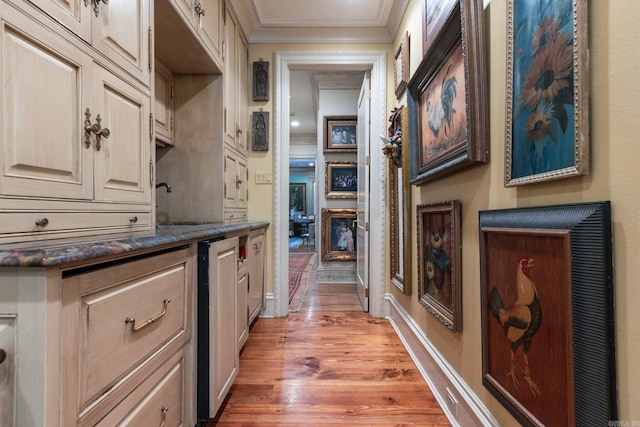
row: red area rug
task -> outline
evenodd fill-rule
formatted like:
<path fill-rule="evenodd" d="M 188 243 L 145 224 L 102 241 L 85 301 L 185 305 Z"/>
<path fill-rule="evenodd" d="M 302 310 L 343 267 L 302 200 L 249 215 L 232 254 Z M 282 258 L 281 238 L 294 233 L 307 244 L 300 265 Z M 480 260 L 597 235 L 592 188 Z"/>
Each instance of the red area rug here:
<path fill-rule="evenodd" d="M 300 286 L 302 277 L 306 267 L 314 254 L 312 253 L 289 253 L 289 302 L 290 304 Z"/>

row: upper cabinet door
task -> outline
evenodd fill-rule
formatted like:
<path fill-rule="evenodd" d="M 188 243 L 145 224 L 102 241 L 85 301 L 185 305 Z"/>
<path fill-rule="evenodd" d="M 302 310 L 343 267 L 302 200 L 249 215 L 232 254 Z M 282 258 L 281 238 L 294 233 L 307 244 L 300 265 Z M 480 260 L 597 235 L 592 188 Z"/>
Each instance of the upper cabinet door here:
<path fill-rule="evenodd" d="M 0 194 L 5 195 L 84 199 L 91 199 L 93 195 L 92 147 L 86 144 L 83 131 L 84 111 L 91 103 L 90 92 L 84 88 L 90 87 L 92 63 L 88 56 L 21 13 L 10 7 L 5 7 L 2 11 L 0 43 L 1 65 L 0 99 L 2 99 L 2 114 L 0 120 L 1 144 L 0 159 L 1 163 Z"/>
<path fill-rule="evenodd" d="M 99 147 L 96 140 L 95 174 L 96 184 L 96 200 L 119 202 L 150 203 L 151 198 L 150 155 L 150 137 L 149 133 L 150 109 L 151 98 L 104 69 L 95 66 L 96 88 L 95 115 L 100 114 L 100 127 L 109 129 L 109 138 L 101 138 Z"/>
<path fill-rule="evenodd" d="M 223 27 L 224 23 L 222 13 L 222 0 L 196 0 L 200 6 L 197 10 L 199 10 L 199 32 L 205 45 L 212 53 L 218 59 L 222 57 L 221 50 L 224 33 Z"/>
<path fill-rule="evenodd" d="M 37 6 L 46 13 L 67 27 L 77 35 L 89 43 L 91 42 L 91 20 L 93 13 L 93 1 L 86 3 L 86 0 L 28 0 L 32 3 Z"/>
<path fill-rule="evenodd" d="M 150 29 L 150 11 L 149 0 L 109 0 L 108 4 L 100 3 L 98 16 L 93 18 L 92 43 L 95 48 L 119 65 L 141 82 L 149 87 L 151 76 L 150 53 L 151 48 L 149 35 Z"/>

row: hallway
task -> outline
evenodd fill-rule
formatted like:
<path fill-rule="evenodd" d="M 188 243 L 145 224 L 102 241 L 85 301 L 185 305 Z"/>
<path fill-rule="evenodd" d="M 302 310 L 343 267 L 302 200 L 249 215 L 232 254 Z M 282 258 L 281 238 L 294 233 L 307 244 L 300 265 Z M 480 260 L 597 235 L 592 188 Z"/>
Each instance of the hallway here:
<path fill-rule="evenodd" d="M 310 271 L 309 284 L 298 311 L 290 313 L 287 318 L 259 318 L 251 330 L 250 336 L 241 354 L 239 374 L 221 411 L 208 426 L 351 426 L 355 425 L 384 426 L 410 425 L 419 426 L 450 426 L 449 422 L 388 321 L 371 318 L 367 313 L 363 313 L 357 297 L 354 284 L 319 284 L 315 282 L 315 271 Z"/>

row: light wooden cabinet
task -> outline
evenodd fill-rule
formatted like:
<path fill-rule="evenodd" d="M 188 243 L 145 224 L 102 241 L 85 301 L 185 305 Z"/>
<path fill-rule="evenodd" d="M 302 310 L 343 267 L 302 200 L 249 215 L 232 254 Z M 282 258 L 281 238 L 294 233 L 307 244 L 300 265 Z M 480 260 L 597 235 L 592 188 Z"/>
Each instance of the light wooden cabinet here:
<path fill-rule="evenodd" d="M 247 143 L 248 124 L 247 111 L 248 100 L 247 79 L 247 61 L 248 51 L 247 44 L 237 19 L 231 8 L 227 7 L 225 11 L 225 37 L 224 60 L 224 103 L 225 107 L 224 120 L 224 128 L 225 142 L 240 153 L 246 155 L 248 150 Z"/>
<path fill-rule="evenodd" d="M 237 321 L 237 344 L 238 352 L 243 347 L 248 338 L 249 334 L 248 311 L 248 296 L 249 274 L 246 268 L 238 272 L 239 277 L 237 283 L 237 309 L 236 313 Z"/>
<path fill-rule="evenodd" d="M 152 425 L 191 426 L 195 425 L 195 380 L 191 337 L 193 318 L 196 255 L 193 246 L 189 245 L 125 259 L 107 260 L 100 264 L 44 268 L 0 268 L 0 296 L 15 295 L 15 346 L 22 356 L 17 357 L 16 374 L 22 385 L 18 389 L 16 425 L 28 427 L 64 427 L 77 426 Z M 0 315 L 0 340 L 3 335 Z M 0 309 L 8 310 L 4 301 Z"/>
<path fill-rule="evenodd" d="M 166 144 L 174 145 L 173 131 L 174 115 L 174 81 L 172 72 L 157 60 L 155 66 L 155 106 L 154 110 L 155 128 L 155 134 L 156 140 L 159 140 Z"/>
<path fill-rule="evenodd" d="M 225 147 L 224 166 L 224 191 L 225 220 L 230 221 L 247 220 L 248 194 L 248 162 L 246 157 L 240 155 L 233 150 Z"/>
<path fill-rule="evenodd" d="M 209 373 L 210 377 L 209 400 L 209 417 L 214 417 L 221 405 L 238 373 L 239 365 L 238 337 L 237 328 L 237 265 L 239 242 L 237 237 L 227 239 L 212 243 L 209 252 L 209 300 L 210 362 Z"/>
<path fill-rule="evenodd" d="M 264 286 L 265 248 L 266 248 L 265 239 L 265 229 L 259 229 L 251 232 L 249 236 L 248 252 L 249 272 L 248 295 L 247 302 L 249 315 L 248 320 L 250 326 L 260 314 L 263 308 L 265 295 Z"/>
<path fill-rule="evenodd" d="M 0 307 L 0 425 L 7 427 L 16 427 L 15 411 L 16 397 L 15 395 L 16 374 L 15 333 L 15 322 L 17 316 L 6 309 L 6 307 Z M 4 297 L 6 302 L 7 297 L 0 288 L 0 295 Z"/>
<path fill-rule="evenodd" d="M 67 27 L 83 40 L 91 45 L 103 55 L 121 67 L 128 73 L 146 85 L 150 85 L 151 72 L 150 21 L 150 5 L 149 0 L 111 0 L 107 2 L 102 1 L 70 0 L 28 0 L 53 18 Z"/>
<path fill-rule="evenodd" d="M 151 209 L 151 191 L 153 179 L 151 175 L 150 108 L 150 91 L 128 75 L 115 73 L 117 69 L 99 53 L 63 30 L 52 32 L 48 25 L 56 28 L 49 17 L 22 2 L 23 12 L 5 2 L 0 10 L 2 50 L 0 97 L 3 101 L 0 123 L 0 196 L 4 209 L 0 216 L 5 218 L 11 231 L 0 233 L 0 243 L 18 241 L 33 237 L 44 238 L 113 232 L 117 230 L 148 229 L 152 226 Z M 112 1 L 102 12 L 104 16 L 119 17 L 118 1 Z M 135 14 L 148 23 L 148 0 Z M 67 214 L 78 221 L 57 222 L 55 212 Z M 117 27 L 112 22 L 101 30 L 105 37 Z M 43 1 L 37 4 L 51 8 L 56 7 L 57 2 Z M 12 218 L 19 218 L 22 212 L 30 219 L 16 223 Z M 121 216 L 109 217 L 106 212 L 119 212 Z M 146 21 L 140 14 L 146 10 Z"/>

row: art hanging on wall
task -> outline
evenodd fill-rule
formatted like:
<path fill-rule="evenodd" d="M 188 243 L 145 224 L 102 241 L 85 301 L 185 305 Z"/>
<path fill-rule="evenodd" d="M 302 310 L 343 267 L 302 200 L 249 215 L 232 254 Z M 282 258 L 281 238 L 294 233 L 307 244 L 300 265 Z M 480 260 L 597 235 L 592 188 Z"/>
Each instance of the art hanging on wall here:
<path fill-rule="evenodd" d="M 253 101 L 269 101 L 269 62 L 265 61 L 260 57 L 259 61 L 253 61 Z"/>
<path fill-rule="evenodd" d="M 461 331 L 462 320 L 461 260 L 460 203 L 457 199 L 429 204 L 422 204 L 417 206 L 418 241 L 418 279 L 419 301 L 424 307 L 453 332 Z"/>
<path fill-rule="evenodd" d="M 344 116 L 324 116 L 323 120 L 324 152 L 357 152 L 357 116 L 353 115 L 346 115 Z"/>
<path fill-rule="evenodd" d="M 408 154 L 406 150 L 399 149 L 399 159 L 389 155 L 388 181 L 390 214 L 390 275 L 391 283 L 406 295 L 410 295 L 412 291 L 411 280 L 412 257 L 411 238 L 412 234 L 411 187 L 409 183 L 408 169 Z M 388 131 L 388 138 L 401 137 L 395 141 L 402 148 L 402 138 L 408 138 L 408 119 L 407 108 L 402 106 L 393 109 L 389 120 L 390 124 Z"/>
<path fill-rule="evenodd" d="M 485 67 L 481 3 L 470 0 L 457 0 L 438 34 L 434 36 L 432 45 L 408 84 L 407 102 L 409 110 L 410 132 L 409 145 L 411 162 L 410 175 L 412 184 L 420 185 L 467 167 L 488 161 L 488 100 Z"/>
<path fill-rule="evenodd" d="M 508 12 L 507 87 L 505 165 L 505 186 L 513 186 L 589 173 L 589 139 L 587 13 L 587 0 L 554 0 L 526 1 L 508 0 Z"/>
<path fill-rule="evenodd" d="M 289 203 L 290 211 L 297 214 L 301 215 L 305 215 L 307 210 L 306 207 L 306 183 L 289 183 Z"/>
<path fill-rule="evenodd" d="M 326 162 L 325 187 L 325 195 L 327 199 L 355 199 L 357 194 L 358 182 L 358 171 L 357 162 L 353 161 L 340 161 L 338 162 Z"/>
<path fill-rule="evenodd" d="M 453 11 L 456 0 L 423 0 L 422 9 L 422 44 L 423 56 L 426 56 L 429 50 L 433 44 L 436 37 L 440 32 L 446 21 L 449 16 Z"/>
<path fill-rule="evenodd" d="M 399 100 L 404 93 L 409 79 L 409 68 L 410 64 L 409 59 L 409 51 L 410 47 L 409 40 L 409 34 L 407 31 L 403 37 L 394 57 L 394 83 L 396 98 Z"/>
<path fill-rule="evenodd" d="M 357 212 L 355 208 L 322 208 L 322 239 L 321 243 L 322 249 L 322 261 L 356 261 L 357 249 L 356 224 Z"/>
<path fill-rule="evenodd" d="M 252 113 L 252 151 L 268 151 L 269 147 L 269 112 L 264 112 L 261 107 L 260 110 Z"/>
<path fill-rule="evenodd" d="M 479 212 L 480 234 L 482 331 L 483 351 L 483 385 L 525 426 L 605 425 L 617 417 L 611 226 L 611 209 L 609 201 L 566 205 L 485 211 Z"/>

